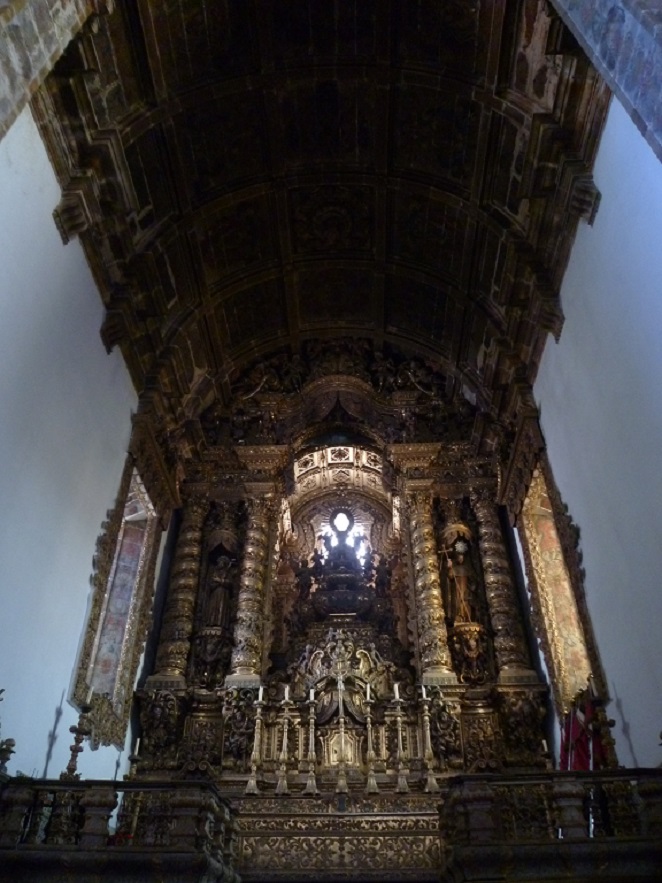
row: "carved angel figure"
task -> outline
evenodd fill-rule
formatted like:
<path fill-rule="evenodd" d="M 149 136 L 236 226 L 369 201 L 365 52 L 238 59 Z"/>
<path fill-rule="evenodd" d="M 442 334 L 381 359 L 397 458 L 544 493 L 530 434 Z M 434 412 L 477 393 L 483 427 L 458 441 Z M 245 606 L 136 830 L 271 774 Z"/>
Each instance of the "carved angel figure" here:
<path fill-rule="evenodd" d="M 205 624 L 211 626 L 222 626 L 226 624 L 229 612 L 228 605 L 231 594 L 234 571 L 233 561 L 227 556 L 223 555 L 219 559 L 209 575 L 209 592 L 205 612 Z"/>
<path fill-rule="evenodd" d="M 322 664 L 324 655 L 324 651 L 318 648 L 311 656 L 309 664 L 309 669 L 313 676 L 317 679 L 321 677 L 323 672 L 323 666 Z"/>
<path fill-rule="evenodd" d="M 356 655 L 359 661 L 359 672 L 362 677 L 367 678 L 372 670 L 373 662 L 368 652 L 364 648 L 360 648 L 356 651 Z"/>

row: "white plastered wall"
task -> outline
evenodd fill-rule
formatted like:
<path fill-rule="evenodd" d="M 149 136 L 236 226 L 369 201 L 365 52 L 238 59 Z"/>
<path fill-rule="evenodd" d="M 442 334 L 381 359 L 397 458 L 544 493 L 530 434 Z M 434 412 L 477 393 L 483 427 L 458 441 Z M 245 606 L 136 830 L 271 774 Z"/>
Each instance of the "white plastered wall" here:
<path fill-rule="evenodd" d="M 562 495 L 581 531 L 588 603 L 612 699 L 608 712 L 614 720 L 619 761 L 624 765 L 657 766 L 662 762 L 659 734 L 662 723 L 662 167 L 619 103 L 613 100 L 593 175 L 603 198 L 593 227 L 581 224 L 562 288 L 562 303 L 566 320 L 559 344 L 549 339 L 535 387 L 551 463 Z"/>
<path fill-rule="evenodd" d="M 33 120 L 26 109 L 0 144 L 0 226 L 3 248 L 0 277 L 0 487 L 0 686 L 6 689 L 0 708 L 2 736 L 16 739 L 16 750 L 8 771 L 57 777 L 67 764 L 72 737 L 68 727 L 76 722 L 77 714 L 66 700 L 86 616 L 95 543 L 107 511 L 114 503 L 125 459 L 135 394 L 120 354 L 107 355 L 98 334 L 104 312 L 79 242 L 62 245 L 51 214 L 61 195 Z M 116 749 L 85 750 L 78 765 L 84 777 L 113 777 L 118 754 Z M 47 762 L 49 732 L 56 730 L 51 759 Z"/>

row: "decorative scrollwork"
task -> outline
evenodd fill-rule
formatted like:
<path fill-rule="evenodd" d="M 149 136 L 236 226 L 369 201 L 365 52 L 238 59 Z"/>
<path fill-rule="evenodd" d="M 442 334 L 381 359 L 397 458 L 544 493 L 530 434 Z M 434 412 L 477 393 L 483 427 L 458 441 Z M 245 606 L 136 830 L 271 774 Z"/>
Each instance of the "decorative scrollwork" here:
<path fill-rule="evenodd" d="M 529 767 L 544 766 L 545 762 L 542 737 L 543 723 L 546 713 L 544 691 L 531 689 L 513 690 L 499 690 L 495 698 L 501 721 L 501 730 L 505 752 L 506 765 L 525 768 Z"/>
<path fill-rule="evenodd" d="M 176 695 L 168 691 L 160 690 L 149 692 L 142 696 L 140 718 L 142 733 L 143 756 L 140 765 L 161 768 L 173 761 L 176 755 L 178 738 L 180 731 L 180 701 Z"/>
<path fill-rule="evenodd" d="M 230 769 L 245 771 L 249 769 L 255 728 L 255 702 L 257 698 L 257 691 L 249 688 L 229 688 L 224 691 L 223 700 L 223 709 L 222 764 L 224 769 Z"/>
<path fill-rule="evenodd" d="M 430 721 L 431 727 L 431 738 L 435 754 L 440 760 L 443 766 L 452 769 L 461 769 L 463 765 L 463 754 L 460 715 L 460 711 L 457 704 L 446 702 L 438 691 L 436 691 L 431 705 Z"/>
<path fill-rule="evenodd" d="M 460 683 L 474 686 L 486 683 L 490 673 L 487 638 L 484 628 L 476 623 L 467 623 L 461 622 L 449 631 L 449 644 L 455 667 Z"/>

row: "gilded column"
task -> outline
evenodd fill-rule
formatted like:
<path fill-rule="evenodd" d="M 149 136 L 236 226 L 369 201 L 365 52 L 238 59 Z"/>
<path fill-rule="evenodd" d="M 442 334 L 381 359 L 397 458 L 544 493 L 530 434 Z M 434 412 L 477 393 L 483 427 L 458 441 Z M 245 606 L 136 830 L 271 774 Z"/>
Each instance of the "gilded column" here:
<path fill-rule="evenodd" d="M 208 500 L 204 497 L 196 497 L 186 501 L 173 564 L 156 660 L 155 673 L 148 680 L 147 689 L 184 689 L 186 685 L 186 670 L 190 647 L 200 572 L 203 527 L 208 510 Z"/>
<path fill-rule="evenodd" d="M 477 519 L 479 531 L 479 543 L 483 568 L 487 601 L 494 638 L 494 646 L 500 682 L 512 683 L 537 682 L 537 677 L 531 669 L 529 652 L 522 624 L 521 611 L 504 541 L 493 492 L 485 490 L 471 492 L 471 503 Z"/>
<path fill-rule="evenodd" d="M 422 681 L 428 684 L 457 684 L 457 678 L 452 669 L 441 594 L 438 560 L 435 542 L 430 492 L 413 492 L 407 496 L 413 557 L 417 621 Z"/>
<path fill-rule="evenodd" d="M 235 644 L 231 660 L 231 671 L 226 680 L 226 686 L 255 686 L 260 683 L 266 597 L 266 583 L 269 554 L 270 520 L 272 507 L 269 501 L 262 499 L 255 499 L 247 501 L 248 525 L 241 569 L 236 622 L 234 633 Z"/>

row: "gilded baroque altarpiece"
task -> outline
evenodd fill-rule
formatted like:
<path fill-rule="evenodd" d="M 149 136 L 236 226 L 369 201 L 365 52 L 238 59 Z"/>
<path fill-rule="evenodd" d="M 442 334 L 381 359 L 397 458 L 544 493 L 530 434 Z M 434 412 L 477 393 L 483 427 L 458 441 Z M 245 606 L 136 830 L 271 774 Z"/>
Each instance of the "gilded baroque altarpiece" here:
<path fill-rule="evenodd" d="M 347 353 L 336 346 L 326 372 L 318 352 L 314 376 L 261 365 L 237 382 L 233 408 L 210 407 L 201 422 L 208 449 L 179 486 L 182 513 L 152 670 L 139 693 L 141 749 L 133 758 L 132 776 L 149 781 L 172 777 L 209 777 L 235 802 L 238 869 L 245 874 L 292 872 L 292 848 L 302 866 L 350 876 L 354 853 L 360 851 L 376 878 L 387 865 L 403 879 L 422 879 L 437 866 L 436 801 L 446 779 L 459 773 L 547 770 L 549 762 L 546 744 L 547 690 L 536 670 L 509 539 L 510 526 L 499 501 L 507 488 L 497 455 L 477 452 L 469 439 L 477 415 L 468 400 L 446 402 L 430 394 L 443 382 L 412 360 L 356 367 L 359 355 L 346 343 Z M 400 814 L 405 803 L 410 808 L 406 827 Z"/>

